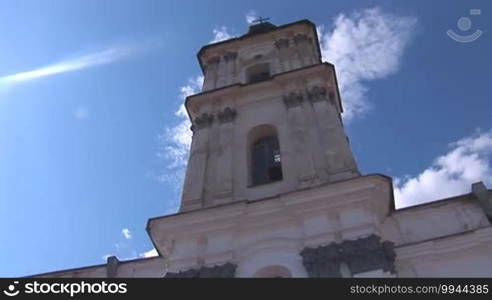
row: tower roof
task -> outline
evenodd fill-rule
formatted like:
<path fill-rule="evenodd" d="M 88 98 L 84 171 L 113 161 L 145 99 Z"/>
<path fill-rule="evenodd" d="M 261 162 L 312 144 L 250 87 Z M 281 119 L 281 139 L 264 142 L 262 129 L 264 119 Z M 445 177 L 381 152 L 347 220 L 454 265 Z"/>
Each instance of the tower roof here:
<path fill-rule="evenodd" d="M 279 26 L 277 26 L 269 22 L 265 22 L 257 24 L 250 26 L 249 31 L 245 34 L 241 36 L 210 44 L 204 46 L 198 51 L 197 56 L 200 66 L 203 72 L 203 63 L 200 58 L 203 53 L 208 49 L 221 45 L 243 40 L 253 36 L 263 34 L 277 30 L 283 29 L 287 27 L 295 26 L 301 24 L 305 24 L 312 27 L 316 41 L 318 53 L 321 55 L 321 51 L 319 48 L 319 44 L 316 27 L 314 23 L 307 19 L 297 21 Z"/>
<path fill-rule="evenodd" d="M 277 29 L 277 26 L 269 22 L 261 22 L 263 23 L 254 24 L 249 27 L 249 30 L 247 34 L 245 35 L 251 35 L 269 32 L 274 30 Z"/>

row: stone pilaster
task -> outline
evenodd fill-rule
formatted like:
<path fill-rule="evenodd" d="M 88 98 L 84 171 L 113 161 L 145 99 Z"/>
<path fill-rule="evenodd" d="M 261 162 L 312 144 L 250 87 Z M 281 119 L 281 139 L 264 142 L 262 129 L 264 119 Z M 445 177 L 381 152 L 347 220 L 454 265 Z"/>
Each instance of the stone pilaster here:
<path fill-rule="evenodd" d="M 304 94 L 291 92 L 287 95 L 283 96 L 283 101 L 287 109 L 287 122 L 289 138 L 291 145 L 291 147 L 298 172 L 299 181 L 301 186 L 311 183 L 315 180 L 316 174 L 311 152 L 306 150 L 306 146 L 309 142 L 304 117 L 302 104 L 304 100 Z"/>
<path fill-rule="evenodd" d="M 207 156 L 209 149 L 209 135 L 210 127 L 214 121 L 214 116 L 210 114 L 204 113 L 195 119 L 192 126 L 193 136 L 192 145 L 187 167 L 182 199 L 182 210 L 189 210 L 199 208 L 202 206 L 206 172 L 207 166 Z"/>
<path fill-rule="evenodd" d="M 308 98 L 312 105 L 319 133 L 319 138 L 321 149 L 325 149 L 324 153 L 327 163 L 327 173 L 334 178 L 339 179 L 339 174 L 358 174 L 355 162 L 346 137 L 335 102 L 334 92 L 329 89 L 322 87 L 315 86 L 310 88 L 307 92 Z"/>
<path fill-rule="evenodd" d="M 286 38 L 280 38 L 282 39 L 278 39 L 275 43 L 275 46 L 278 52 L 278 55 L 277 55 L 280 67 L 278 72 L 285 72 L 291 70 L 289 52 L 290 52 L 289 47 L 289 40 Z"/>
<path fill-rule="evenodd" d="M 232 84 L 236 82 L 237 64 L 237 59 L 238 55 L 237 52 L 228 52 L 224 55 L 223 59 L 227 67 L 226 68 L 226 72 L 225 76 L 226 76 L 228 80 L 226 80 L 226 85 L 228 85 Z"/>
<path fill-rule="evenodd" d="M 234 120 L 237 113 L 235 109 L 234 109 L 228 107 L 223 110 L 218 112 L 217 116 L 220 124 L 219 129 L 219 144 L 217 164 L 218 164 L 215 183 L 215 197 L 217 203 L 213 204 L 218 204 L 232 197 L 233 184 L 232 180 L 233 176 L 232 172 L 234 163 L 233 158 L 233 143 L 232 143 L 234 135 Z"/>
<path fill-rule="evenodd" d="M 213 89 L 217 87 L 218 75 L 220 60 L 221 60 L 219 56 L 215 56 L 213 57 L 207 61 L 206 68 L 207 71 L 206 74 L 208 84 L 207 86 L 207 90 L 209 90 Z"/>

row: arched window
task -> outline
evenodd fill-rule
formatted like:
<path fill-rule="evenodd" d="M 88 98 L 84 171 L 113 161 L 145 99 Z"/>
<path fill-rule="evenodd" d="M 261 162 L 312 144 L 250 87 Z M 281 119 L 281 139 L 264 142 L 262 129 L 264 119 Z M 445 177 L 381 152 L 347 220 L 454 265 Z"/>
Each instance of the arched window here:
<path fill-rule="evenodd" d="M 268 63 L 263 63 L 261 64 L 257 64 L 250 67 L 246 70 L 246 74 L 247 80 L 248 83 L 252 83 L 261 81 L 266 80 L 270 78 L 270 67 Z"/>
<path fill-rule="evenodd" d="M 249 136 L 250 144 L 250 161 L 251 181 L 252 185 L 260 185 L 282 180 L 283 179 L 281 161 L 280 149 L 276 131 L 274 127 L 270 125 L 262 125 L 255 128 L 251 131 Z"/>

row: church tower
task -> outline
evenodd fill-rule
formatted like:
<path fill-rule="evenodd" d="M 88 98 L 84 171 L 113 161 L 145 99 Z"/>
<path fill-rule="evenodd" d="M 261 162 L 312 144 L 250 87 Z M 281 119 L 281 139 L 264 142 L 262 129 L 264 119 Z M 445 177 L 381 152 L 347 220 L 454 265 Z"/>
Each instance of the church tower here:
<path fill-rule="evenodd" d="M 193 137 L 179 213 L 149 220 L 147 230 L 160 256 L 166 260 L 167 277 L 348 277 L 367 273 L 392 276 L 394 258 L 391 243 L 383 242 L 381 224 L 389 212 L 392 201 L 391 178 L 379 175 L 360 176 L 341 119 L 342 107 L 334 66 L 321 60 L 321 54 L 315 25 L 307 19 L 282 26 L 261 22 L 250 27 L 248 32 L 242 36 L 202 47 L 197 56 L 204 75 L 203 91 L 187 98 L 185 105 L 192 124 Z"/>
<path fill-rule="evenodd" d="M 251 26 L 249 32 L 243 36 L 203 47 L 197 55 L 204 74 L 203 92 L 186 98 L 186 107 L 193 124 L 193 137 L 182 198 L 181 211 L 187 211 L 239 201 L 263 199 L 281 194 L 355 177 L 359 174 L 344 131 L 341 116 L 342 108 L 333 64 L 322 63 L 315 25 L 307 20 L 278 27 L 267 22 Z"/>

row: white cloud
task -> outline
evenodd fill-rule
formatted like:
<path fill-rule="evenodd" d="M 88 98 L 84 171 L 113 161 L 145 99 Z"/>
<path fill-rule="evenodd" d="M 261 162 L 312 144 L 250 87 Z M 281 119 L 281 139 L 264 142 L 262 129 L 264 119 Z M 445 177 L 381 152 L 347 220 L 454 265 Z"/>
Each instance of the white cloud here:
<path fill-rule="evenodd" d="M 326 32 L 323 26 L 318 28 L 322 52 L 323 60 L 333 63 L 336 68 L 341 91 L 344 108 L 344 119 L 348 121 L 365 112 L 371 106 L 365 96 L 368 90 L 364 82 L 369 80 L 382 79 L 398 71 L 402 56 L 414 33 L 417 20 L 413 17 L 405 16 L 399 16 L 384 12 L 378 7 L 357 12 L 349 16 L 341 14 L 335 18 L 332 32 Z"/>
<path fill-rule="evenodd" d="M 177 126 L 165 128 L 164 133 L 159 136 L 162 146 L 161 151 L 159 155 L 167 159 L 172 162 L 168 166 L 168 172 L 158 177 L 160 182 L 168 182 L 178 187 L 181 187 L 188 156 L 189 150 L 191 146 L 192 137 L 192 133 L 190 129 L 191 123 L 188 117 L 184 103 L 185 98 L 190 95 L 200 92 L 203 84 L 204 78 L 203 76 L 197 76 L 188 80 L 188 83 L 184 86 L 180 88 L 180 98 L 182 102 L 175 114 L 178 119 L 178 123 Z"/>
<path fill-rule="evenodd" d="M 246 22 L 249 24 L 253 24 L 254 21 L 258 18 L 257 15 L 256 11 L 252 10 L 251 10 L 246 14 L 245 19 L 246 17 Z"/>
<path fill-rule="evenodd" d="M 482 180 L 487 185 L 492 185 L 492 168 L 490 163 L 490 159 L 492 154 L 492 129 L 487 132 L 481 132 L 479 131 L 470 137 L 466 137 L 454 143 L 450 144 L 451 148 L 449 152 L 435 159 L 432 165 L 415 177 L 408 177 L 395 180 L 395 192 L 396 206 L 399 208 L 436 200 L 471 192 L 471 184 Z"/>
<path fill-rule="evenodd" d="M 74 112 L 74 117 L 78 120 L 84 120 L 88 118 L 89 117 L 89 113 L 87 108 L 82 106 L 80 106 L 76 108 Z"/>
<path fill-rule="evenodd" d="M 234 37 L 234 35 L 232 35 L 228 32 L 228 28 L 225 26 L 220 26 L 222 27 L 218 27 L 213 30 L 214 38 L 209 42 L 211 43 L 215 43 L 230 39 Z"/>
<path fill-rule="evenodd" d="M 27 71 L 0 77 L 0 85 L 10 85 L 38 78 L 52 76 L 58 74 L 80 70 L 101 65 L 108 64 L 127 57 L 135 52 L 138 47 L 131 45 L 126 45 L 122 46 L 117 46 L 104 49 L 100 51 L 57 62 L 50 65 Z"/>
<path fill-rule="evenodd" d="M 170 142 L 167 147 L 168 153 L 175 163 L 173 166 L 181 166 L 186 165 L 186 160 L 191 143 L 192 137 L 192 133 L 190 129 L 191 125 L 184 103 L 184 100 L 189 96 L 200 92 L 203 84 L 204 78 L 203 76 L 199 76 L 189 79 L 188 84 L 180 88 L 180 95 L 183 102 L 175 113 L 180 121 L 178 125 L 168 129 L 166 129 L 167 139 Z"/>
<path fill-rule="evenodd" d="M 121 232 L 124 237 L 124 238 L 128 240 L 132 238 L 132 236 L 131 231 L 127 228 L 123 228 Z"/>
<path fill-rule="evenodd" d="M 149 258 L 159 256 L 155 248 L 153 249 L 148 251 L 140 254 L 140 257 L 147 258 Z"/>

